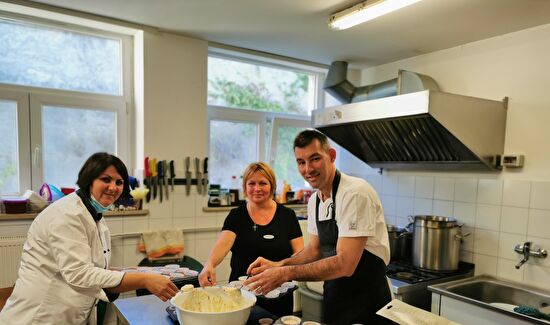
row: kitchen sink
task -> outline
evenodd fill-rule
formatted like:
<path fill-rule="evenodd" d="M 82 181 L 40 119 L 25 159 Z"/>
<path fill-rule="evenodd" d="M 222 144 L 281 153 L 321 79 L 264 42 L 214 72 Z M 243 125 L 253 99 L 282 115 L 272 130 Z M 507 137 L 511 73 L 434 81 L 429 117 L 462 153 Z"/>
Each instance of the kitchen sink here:
<path fill-rule="evenodd" d="M 475 277 L 469 280 L 461 281 L 455 284 L 448 284 L 446 290 L 452 293 L 482 302 L 487 303 L 505 303 L 515 305 L 525 305 L 537 308 L 546 307 L 550 305 L 550 293 L 545 293 L 540 290 L 518 285 L 486 276 L 481 277 Z"/>
<path fill-rule="evenodd" d="M 513 311 L 514 307 L 520 305 L 536 308 L 546 313 L 550 313 L 550 291 L 527 285 L 523 283 L 514 282 L 486 275 L 482 275 L 464 279 L 430 286 L 429 290 L 436 294 L 456 299 L 463 302 L 472 304 L 482 308 L 520 318 L 527 317 L 531 319 L 531 317 L 525 316 Z"/>

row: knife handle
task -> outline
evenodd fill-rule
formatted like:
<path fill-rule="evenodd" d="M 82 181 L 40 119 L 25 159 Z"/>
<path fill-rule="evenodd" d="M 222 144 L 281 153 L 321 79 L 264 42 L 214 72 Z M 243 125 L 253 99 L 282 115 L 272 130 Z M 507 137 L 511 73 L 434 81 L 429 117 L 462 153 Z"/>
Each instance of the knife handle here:
<path fill-rule="evenodd" d="M 169 166 L 170 178 L 174 178 L 176 176 L 175 173 L 174 164 L 174 160 L 172 160 L 169 162 Z"/>
<path fill-rule="evenodd" d="M 195 168 L 197 173 L 201 172 L 200 171 L 200 160 L 199 158 L 195 158 Z"/>
<path fill-rule="evenodd" d="M 151 164 L 151 171 L 152 177 L 156 177 L 157 175 L 157 162 L 156 158 L 153 158 Z"/>
<path fill-rule="evenodd" d="M 203 173 L 206 173 L 204 174 L 208 173 L 208 157 L 206 157 L 203 162 Z"/>
<path fill-rule="evenodd" d="M 162 178 L 164 174 L 163 166 L 162 161 L 158 161 L 157 164 L 157 173 L 160 179 L 161 178 Z"/>
<path fill-rule="evenodd" d="M 167 176 L 169 171 L 168 170 L 167 161 L 165 160 L 162 161 L 163 172 L 163 176 Z"/>
<path fill-rule="evenodd" d="M 186 172 L 188 172 L 190 167 L 190 158 L 191 157 L 187 156 L 184 161 L 184 165 L 185 165 Z"/>
<path fill-rule="evenodd" d="M 145 177 L 150 177 L 151 175 L 149 159 L 149 157 L 145 157 L 144 160 L 144 169 Z"/>

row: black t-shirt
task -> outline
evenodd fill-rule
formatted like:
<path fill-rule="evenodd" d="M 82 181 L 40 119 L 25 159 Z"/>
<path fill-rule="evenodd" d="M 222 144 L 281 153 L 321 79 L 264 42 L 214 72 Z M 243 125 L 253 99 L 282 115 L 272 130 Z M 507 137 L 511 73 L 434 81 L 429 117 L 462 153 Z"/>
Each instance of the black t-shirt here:
<path fill-rule="evenodd" d="M 261 256 L 273 261 L 278 261 L 290 257 L 293 253 L 290 240 L 303 236 L 294 211 L 279 204 L 277 206 L 274 217 L 270 223 L 266 225 L 255 225 L 247 211 L 246 204 L 242 204 L 238 208 L 232 209 L 226 218 L 222 230 L 233 231 L 236 235 L 236 239 L 231 249 L 232 255 L 230 263 L 231 269 L 231 273 L 229 281 L 237 280 L 239 276 L 246 275 L 246 271 L 249 265 L 257 258 Z"/>

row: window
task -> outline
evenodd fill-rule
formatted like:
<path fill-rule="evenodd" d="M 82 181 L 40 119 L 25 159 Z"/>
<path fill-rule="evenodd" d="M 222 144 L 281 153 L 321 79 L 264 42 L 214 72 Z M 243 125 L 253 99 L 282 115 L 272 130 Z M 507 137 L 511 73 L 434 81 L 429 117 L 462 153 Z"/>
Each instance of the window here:
<path fill-rule="evenodd" d="M 127 108 L 130 102 L 132 40 L 130 36 L 75 26 L 61 25 L 41 19 L 0 16 L 0 122 L 0 130 L 2 137 L 0 144 L 0 195 L 20 195 L 27 189 L 38 190 L 44 182 L 60 187 L 76 187 L 77 174 L 85 159 L 95 152 L 104 151 L 115 154 L 124 160 L 130 156 L 127 132 Z"/>
<path fill-rule="evenodd" d="M 209 177 L 211 183 L 219 184 L 224 188 L 241 187 L 240 176 L 247 164 L 254 161 L 267 161 L 276 173 L 279 192 L 285 180 L 296 190 L 308 186 L 298 172 L 293 152 L 293 141 L 298 132 L 311 126 L 311 112 L 320 101 L 319 90 L 324 74 L 324 70 L 302 66 L 298 68 L 278 63 L 260 61 L 256 59 L 246 60 L 240 57 L 222 56 L 215 52 L 208 57 L 208 95 L 210 130 Z"/>

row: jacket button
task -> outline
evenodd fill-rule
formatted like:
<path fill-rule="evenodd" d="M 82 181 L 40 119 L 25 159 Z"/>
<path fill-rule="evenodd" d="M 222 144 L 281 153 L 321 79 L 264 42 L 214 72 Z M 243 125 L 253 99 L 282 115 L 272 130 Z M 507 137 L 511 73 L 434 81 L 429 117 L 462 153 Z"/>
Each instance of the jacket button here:
<path fill-rule="evenodd" d="M 107 253 L 106 249 L 105 251 L 104 249 L 104 254 Z"/>

